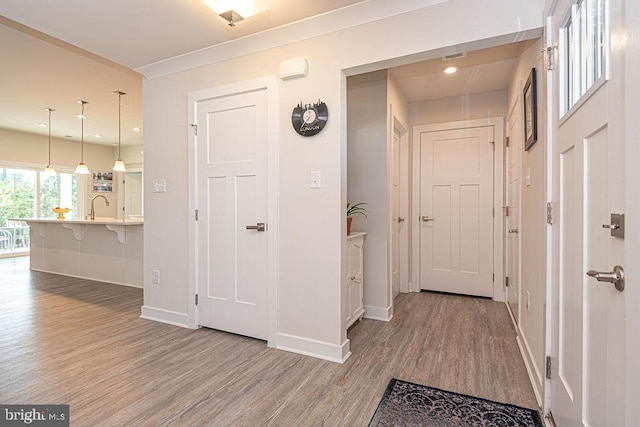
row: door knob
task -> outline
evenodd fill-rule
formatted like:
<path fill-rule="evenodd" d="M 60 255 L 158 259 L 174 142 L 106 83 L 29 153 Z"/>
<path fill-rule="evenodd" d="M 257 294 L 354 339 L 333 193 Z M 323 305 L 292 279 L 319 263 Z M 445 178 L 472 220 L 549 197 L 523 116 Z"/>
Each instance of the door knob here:
<path fill-rule="evenodd" d="M 398 217 L 397 222 L 400 223 L 405 221 L 405 219 L 401 217 Z"/>
<path fill-rule="evenodd" d="M 516 234 L 520 231 L 516 228 L 514 229 L 510 229 L 509 228 L 508 233 L 515 234 Z"/>
<path fill-rule="evenodd" d="M 424 222 L 434 221 L 434 218 L 429 216 L 422 216 L 421 215 L 420 220 Z"/>
<path fill-rule="evenodd" d="M 614 283 L 616 289 L 621 292 L 624 290 L 625 284 L 624 270 L 620 265 L 616 265 L 613 270 L 613 272 L 600 272 L 593 270 L 589 270 L 586 274 L 591 277 L 595 278 L 598 282 Z"/>
<path fill-rule="evenodd" d="M 266 224 L 264 223 L 258 223 L 255 225 L 247 225 L 246 228 L 248 230 L 256 230 L 260 232 L 264 232 L 266 229 Z"/>

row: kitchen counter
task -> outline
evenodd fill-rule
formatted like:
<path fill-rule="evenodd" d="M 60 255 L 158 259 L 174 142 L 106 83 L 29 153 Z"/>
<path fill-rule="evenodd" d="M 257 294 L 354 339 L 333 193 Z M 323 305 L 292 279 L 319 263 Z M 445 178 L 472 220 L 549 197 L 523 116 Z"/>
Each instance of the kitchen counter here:
<path fill-rule="evenodd" d="M 143 283 L 142 257 L 143 253 L 143 220 L 135 218 L 126 220 L 111 218 L 97 218 L 93 220 L 81 218 L 62 219 L 50 218 L 22 218 L 18 220 L 27 222 L 30 228 L 30 268 L 34 270 L 75 277 L 136 287 L 142 287 Z"/>

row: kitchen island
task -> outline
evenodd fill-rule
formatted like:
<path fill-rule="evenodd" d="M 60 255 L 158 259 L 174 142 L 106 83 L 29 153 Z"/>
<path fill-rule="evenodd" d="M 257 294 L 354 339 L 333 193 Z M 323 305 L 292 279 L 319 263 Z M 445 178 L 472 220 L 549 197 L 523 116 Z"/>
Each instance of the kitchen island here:
<path fill-rule="evenodd" d="M 32 270 L 136 287 L 143 287 L 143 219 L 126 220 L 109 218 L 98 218 L 94 220 L 78 218 L 72 219 L 61 219 L 21 218 L 30 226 L 30 266 Z"/>

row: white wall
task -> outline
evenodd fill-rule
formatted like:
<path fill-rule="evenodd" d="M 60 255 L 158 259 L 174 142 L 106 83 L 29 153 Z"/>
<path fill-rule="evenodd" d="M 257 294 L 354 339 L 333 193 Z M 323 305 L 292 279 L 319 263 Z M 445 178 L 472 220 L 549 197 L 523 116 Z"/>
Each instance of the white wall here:
<path fill-rule="evenodd" d="M 10 162 L 17 165 L 42 165 L 43 170 L 48 162 L 48 136 L 39 135 L 12 131 L 0 128 L 0 162 Z M 80 159 L 80 145 L 79 141 L 51 138 L 51 163 L 59 173 L 63 168 L 72 173 Z M 113 147 L 84 143 L 84 160 L 90 171 L 112 171 L 115 155 Z M 96 194 L 104 194 L 112 203 L 108 207 L 103 203 L 95 203 L 96 216 L 103 217 L 115 217 L 117 209 L 117 194 L 118 190 L 116 185 L 113 193 L 91 193 L 91 180 L 87 178 L 87 202 L 84 210 L 89 213 L 89 199 Z"/>
<path fill-rule="evenodd" d="M 521 91 L 533 67 L 537 68 L 538 140 L 529 151 L 523 152 L 521 170 L 523 176 L 530 174 L 530 185 L 526 185 L 525 180 L 521 179 L 522 186 L 521 225 L 520 231 L 522 267 L 520 278 L 520 310 L 519 339 L 523 348 L 526 364 L 533 381 L 537 396 L 542 397 L 544 380 L 546 295 L 546 237 L 547 233 L 546 216 L 546 135 L 546 70 L 543 63 L 541 53 L 542 45 L 540 39 L 530 47 L 521 55 L 512 81 L 509 88 L 509 107 L 516 105 L 521 114 L 522 107 L 520 101 Z M 530 295 L 530 308 L 528 312 L 525 304 L 527 291 Z M 519 122 L 523 124 L 522 115 Z"/>
<path fill-rule="evenodd" d="M 505 117 L 507 111 L 508 101 L 507 91 L 492 92 L 458 96 L 422 102 L 418 102 L 409 104 L 409 119 L 411 126 L 441 123 L 446 122 L 482 119 L 493 117 Z"/>
<path fill-rule="evenodd" d="M 347 200 L 352 203 L 366 202 L 367 218 L 355 214 L 352 225 L 352 231 L 366 231 L 364 258 L 364 297 L 365 309 L 369 309 L 365 316 L 371 316 L 372 306 L 384 311 L 388 307 L 387 294 L 387 280 L 388 274 L 387 251 L 388 242 L 387 223 L 387 81 L 386 70 L 357 76 L 349 77 L 347 83 Z"/>
<path fill-rule="evenodd" d="M 285 43 L 279 47 L 227 60 L 212 57 L 209 65 L 144 82 L 145 188 L 153 178 L 167 178 L 167 193 L 145 193 L 145 305 L 166 313 L 184 315 L 195 309 L 188 297 L 189 284 L 188 230 L 194 214 L 187 209 L 188 180 L 187 137 L 188 131 L 186 98 L 189 92 L 277 73 L 279 61 L 303 55 L 308 59 L 310 73 L 304 78 L 279 83 L 279 225 L 278 331 L 332 347 L 344 345 L 340 307 L 345 227 L 344 214 L 347 194 L 346 181 L 346 89 L 343 69 L 355 74 L 398 64 L 410 57 L 416 60 L 437 57 L 450 46 L 461 45 L 465 49 L 484 47 L 527 36 L 527 30 L 538 32 L 542 24 L 541 2 L 526 0 L 452 0 L 438 5 L 302 41 Z M 329 106 L 329 121 L 322 133 L 312 138 L 301 138 L 291 129 L 290 116 L 292 108 L 301 101 L 310 102 L 320 98 Z M 323 189 L 310 191 L 308 182 L 310 170 L 321 170 Z M 164 282 L 160 285 L 151 285 L 151 269 L 160 269 Z M 255 39 L 249 36 L 237 42 L 246 45 Z M 255 40 L 267 39 L 271 33 L 256 35 Z M 188 55 L 174 60 L 189 62 Z M 306 34 L 282 36 L 289 39 Z M 456 31 L 449 31 L 455 21 Z"/>

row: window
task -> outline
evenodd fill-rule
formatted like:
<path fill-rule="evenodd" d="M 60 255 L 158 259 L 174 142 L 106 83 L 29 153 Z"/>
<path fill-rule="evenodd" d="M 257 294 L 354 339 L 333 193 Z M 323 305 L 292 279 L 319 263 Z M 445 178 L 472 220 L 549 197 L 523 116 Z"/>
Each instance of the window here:
<path fill-rule="evenodd" d="M 78 176 L 72 173 L 62 172 L 52 176 L 45 176 L 39 169 L 6 167 L 0 166 L 0 255 L 21 253 L 29 251 L 29 231 L 26 222 L 14 219 L 35 217 L 48 218 L 53 218 L 57 215 L 51 210 L 55 207 L 68 207 L 72 209 L 68 216 L 82 216 L 84 212 L 84 193 L 82 185 L 78 186 Z"/>
<path fill-rule="evenodd" d="M 562 61 L 561 65 L 562 87 L 564 87 L 564 101 L 561 110 L 563 114 L 570 110 L 594 84 L 604 76 L 604 54 L 605 50 L 604 21 L 605 0 L 578 0 L 572 5 L 570 13 L 567 17 L 561 31 L 561 55 Z"/>

